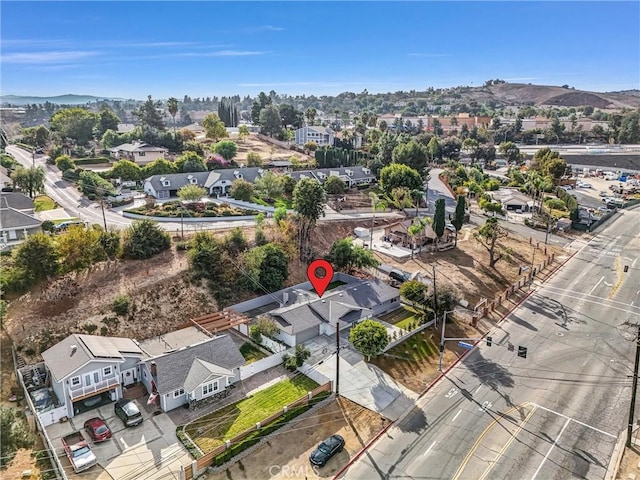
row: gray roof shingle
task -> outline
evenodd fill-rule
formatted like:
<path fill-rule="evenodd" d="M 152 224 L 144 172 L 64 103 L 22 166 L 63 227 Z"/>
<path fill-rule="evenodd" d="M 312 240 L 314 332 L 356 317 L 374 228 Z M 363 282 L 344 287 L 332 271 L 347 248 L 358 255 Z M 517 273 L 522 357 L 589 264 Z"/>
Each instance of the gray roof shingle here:
<path fill-rule="evenodd" d="M 119 337 L 105 337 L 89 335 L 73 334 L 63 340 L 42 353 L 43 360 L 57 381 L 61 381 L 93 360 L 108 360 L 115 363 L 122 363 L 125 356 L 142 357 L 143 353 L 137 343 L 131 339 Z M 72 349 L 73 345 L 77 348 Z"/>
<path fill-rule="evenodd" d="M 224 335 L 207 340 L 201 343 L 180 349 L 157 357 L 146 359 L 145 363 L 150 367 L 154 361 L 156 371 L 155 380 L 157 391 L 161 394 L 168 393 L 184 387 L 187 392 L 187 383 L 194 388 L 211 375 L 213 371 L 229 370 L 244 365 L 245 360 L 238 348 L 230 336 Z"/>
<path fill-rule="evenodd" d="M 0 229 L 5 230 L 12 229 L 30 228 L 39 227 L 42 223 L 41 221 L 27 214 L 12 208 L 4 208 L 0 207 Z"/>
<path fill-rule="evenodd" d="M 22 211 L 29 210 L 33 211 L 35 208 L 34 201 L 26 195 L 16 192 L 0 192 L 0 207 L 7 207 Z"/>

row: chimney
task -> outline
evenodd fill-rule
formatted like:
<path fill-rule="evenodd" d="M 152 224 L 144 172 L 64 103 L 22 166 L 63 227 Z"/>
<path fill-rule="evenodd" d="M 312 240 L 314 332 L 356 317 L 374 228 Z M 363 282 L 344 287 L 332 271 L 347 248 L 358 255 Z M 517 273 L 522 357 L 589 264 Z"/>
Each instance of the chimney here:
<path fill-rule="evenodd" d="M 289 294 L 288 292 L 283 292 L 282 302 L 281 303 L 280 307 L 282 307 L 288 304 Z"/>
<path fill-rule="evenodd" d="M 156 378 L 157 377 L 157 373 L 156 362 L 154 361 L 152 361 L 150 365 L 150 369 L 152 377 Z"/>
<path fill-rule="evenodd" d="M 71 348 L 70 346 L 71 351 L 70 356 L 72 356 L 76 353 L 77 349 L 77 345 L 71 345 Z"/>

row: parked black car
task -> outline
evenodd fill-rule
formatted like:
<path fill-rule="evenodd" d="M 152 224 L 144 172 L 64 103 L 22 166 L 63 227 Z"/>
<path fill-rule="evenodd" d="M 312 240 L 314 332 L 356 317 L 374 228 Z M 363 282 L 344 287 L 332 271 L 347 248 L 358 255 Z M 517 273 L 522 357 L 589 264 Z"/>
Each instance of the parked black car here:
<path fill-rule="evenodd" d="M 130 427 L 138 425 L 142 423 L 143 419 L 142 415 L 137 405 L 133 401 L 125 399 L 120 399 L 115 404 L 115 413 L 123 422 L 126 427 Z"/>
<path fill-rule="evenodd" d="M 339 435 L 332 435 L 332 436 L 323 441 L 310 455 L 310 462 L 314 465 L 322 467 L 337 453 L 341 452 L 345 444 L 345 441 L 343 437 Z"/>

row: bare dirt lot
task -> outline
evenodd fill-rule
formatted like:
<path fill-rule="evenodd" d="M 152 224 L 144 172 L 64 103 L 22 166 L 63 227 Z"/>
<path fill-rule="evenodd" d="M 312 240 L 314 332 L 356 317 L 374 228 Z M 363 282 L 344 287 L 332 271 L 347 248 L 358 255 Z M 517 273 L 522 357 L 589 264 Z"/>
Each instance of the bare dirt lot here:
<path fill-rule="evenodd" d="M 291 428 L 275 434 L 269 441 L 223 472 L 208 476 L 208 480 L 246 480 L 283 479 L 298 480 L 316 478 L 332 478 L 382 428 L 383 424 L 380 416 L 348 400 L 341 398 L 340 403 L 333 401 L 328 405 L 313 412 L 311 416 L 302 420 Z M 323 440 L 333 434 L 340 434 L 345 440 L 345 449 L 334 457 L 323 468 L 314 468 L 309 461 L 309 455 Z"/>
<path fill-rule="evenodd" d="M 264 162 L 275 160 L 289 160 L 292 156 L 296 156 L 302 164 L 314 158 L 303 153 L 286 148 L 276 144 L 271 143 L 258 137 L 256 134 L 252 134 L 247 138 L 240 141 L 237 134 L 231 134 L 229 139 L 236 142 L 238 147 L 236 156 L 234 157 L 234 161 L 239 164 L 246 164 L 248 152 L 257 152 L 261 157 Z"/>

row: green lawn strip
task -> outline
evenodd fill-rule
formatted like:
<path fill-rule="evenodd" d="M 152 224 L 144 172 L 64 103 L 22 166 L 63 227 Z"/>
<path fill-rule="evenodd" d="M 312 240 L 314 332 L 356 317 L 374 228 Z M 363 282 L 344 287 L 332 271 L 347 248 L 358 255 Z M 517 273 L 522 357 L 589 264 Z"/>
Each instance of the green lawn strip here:
<path fill-rule="evenodd" d="M 258 422 L 280 410 L 286 405 L 302 397 L 308 392 L 316 388 L 318 384 L 306 376 L 298 376 L 280 382 L 256 393 L 252 396 L 215 412 L 200 418 L 186 425 L 186 431 L 194 441 L 205 453 L 224 443 L 225 440 L 230 439 L 252 427 Z"/>
<path fill-rule="evenodd" d="M 338 287 L 346 284 L 345 282 L 339 281 L 333 281 L 328 285 L 327 290 L 328 291 Z"/>
<path fill-rule="evenodd" d="M 285 207 L 288 211 L 289 210 L 293 209 L 293 204 L 292 200 L 286 199 L 277 199 L 274 205 L 277 208 Z"/>
<path fill-rule="evenodd" d="M 231 445 L 231 447 L 215 457 L 213 461 L 213 466 L 219 466 L 230 460 L 234 456 L 257 443 L 264 437 L 284 426 L 291 420 L 312 408 L 317 404 L 329 396 L 331 392 L 322 392 L 311 400 L 308 404 L 295 407 L 275 420 L 270 424 L 259 429 L 249 435 L 239 442 Z"/>
<path fill-rule="evenodd" d="M 49 197 L 45 195 L 40 195 L 42 196 L 37 196 L 34 200 L 35 207 L 35 211 L 38 212 L 55 209 L 55 204 L 54 200 Z"/>
<path fill-rule="evenodd" d="M 52 220 L 52 223 L 55 225 L 66 222 L 70 222 L 77 221 L 80 219 L 77 217 L 70 217 L 72 218 L 68 218 Z"/>
<path fill-rule="evenodd" d="M 407 358 L 408 357 L 416 361 L 420 361 L 430 357 L 435 358 L 439 350 L 434 340 L 423 331 L 410 337 L 406 340 L 390 350 L 389 354 L 394 355 Z"/>
<path fill-rule="evenodd" d="M 240 348 L 240 352 L 248 363 L 251 363 L 266 357 L 266 355 L 257 348 L 248 342 L 243 344 Z"/>

